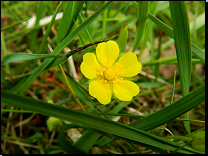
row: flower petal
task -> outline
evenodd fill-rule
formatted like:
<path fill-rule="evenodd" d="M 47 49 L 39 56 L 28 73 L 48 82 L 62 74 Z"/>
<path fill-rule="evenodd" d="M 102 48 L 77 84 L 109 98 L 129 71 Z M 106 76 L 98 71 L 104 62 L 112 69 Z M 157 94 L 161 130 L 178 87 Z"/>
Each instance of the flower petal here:
<path fill-rule="evenodd" d="M 109 84 L 104 80 L 98 80 L 90 82 L 89 87 L 89 91 L 90 95 L 94 97 L 102 104 L 107 104 L 111 101 L 111 97 L 112 95 L 111 91 L 109 87 Z"/>
<path fill-rule="evenodd" d="M 113 90 L 117 98 L 123 101 L 128 101 L 132 100 L 133 96 L 136 96 L 139 92 L 140 90 L 138 86 L 134 83 L 130 81 L 126 80 L 120 80 L 118 81 L 113 83 Z"/>
<path fill-rule="evenodd" d="M 86 53 L 83 57 L 83 61 L 80 66 L 81 71 L 86 78 L 91 79 L 92 79 L 98 76 L 101 71 L 102 74 L 102 70 L 100 66 L 97 61 L 95 54 L 91 53 Z"/>
<path fill-rule="evenodd" d="M 96 49 L 96 53 L 98 61 L 106 68 L 111 66 L 115 61 L 117 58 L 119 54 L 119 48 L 116 42 L 114 41 L 109 41 L 107 42 L 99 43 Z"/>
<path fill-rule="evenodd" d="M 136 75 L 141 71 L 142 67 L 142 66 L 140 62 L 138 62 L 136 54 L 132 53 L 133 52 L 129 52 L 127 53 L 126 53 L 121 56 L 116 64 L 117 64 L 117 66 L 119 73 L 120 76 L 129 77 L 135 76 Z"/>

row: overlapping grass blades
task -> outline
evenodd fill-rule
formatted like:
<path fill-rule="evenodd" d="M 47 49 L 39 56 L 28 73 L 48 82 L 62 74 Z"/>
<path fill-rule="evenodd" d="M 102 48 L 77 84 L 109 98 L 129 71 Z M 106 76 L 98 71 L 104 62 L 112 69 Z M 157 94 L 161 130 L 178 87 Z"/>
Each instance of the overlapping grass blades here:
<path fill-rule="evenodd" d="M 167 34 L 172 38 L 174 39 L 173 33 L 173 29 L 159 19 L 150 13 L 148 13 L 148 18 L 150 19 L 156 24 Z M 193 55 L 200 59 L 204 64 L 205 62 L 205 53 L 193 43 L 191 43 Z"/>
<path fill-rule="evenodd" d="M 110 1 L 108 2 L 102 6 L 91 16 L 77 28 L 72 32 L 60 43 L 58 47 L 57 46 L 51 54 L 53 55 L 56 55 L 60 53 L 74 38 L 90 24 L 94 19 L 106 9 L 107 9 L 112 2 Z M 38 76 L 53 60 L 52 58 L 47 58 L 41 65 L 36 68 L 35 69 L 33 73 L 26 79 L 26 81 L 14 90 L 13 91 L 13 92 L 17 92 L 19 94 L 23 94 L 28 88 L 32 83 Z M 55 14 L 54 15 L 55 17 Z"/>
<path fill-rule="evenodd" d="M 152 147 L 160 148 L 169 150 L 173 151 L 178 149 L 181 146 L 173 142 L 145 132 L 146 131 L 157 127 L 166 123 L 188 111 L 193 108 L 199 104 L 204 100 L 205 91 L 205 86 L 201 86 L 187 95 L 177 101 L 166 107 L 150 115 L 143 119 L 137 121 L 133 123 L 128 126 L 109 120 L 86 113 L 74 110 L 59 106 L 49 104 L 45 102 L 33 99 L 28 97 L 17 95 L 7 91 L 2 91 L 1 97 L 3 102 L 32 111 L 49 116 L 53 116 L 87 127 L 111 134 L 126 139 L 146 145 Z M 178 150 L 179 153 L 196 153 L 198 152 L 186 147 L 185 147 Z M 158 120 L 157 122 L 154 120 Z"/>

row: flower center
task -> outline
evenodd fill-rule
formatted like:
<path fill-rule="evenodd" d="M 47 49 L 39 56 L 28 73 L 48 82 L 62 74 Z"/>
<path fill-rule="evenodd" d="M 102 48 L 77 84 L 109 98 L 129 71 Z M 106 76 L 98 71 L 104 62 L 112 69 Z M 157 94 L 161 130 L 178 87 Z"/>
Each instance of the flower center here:
<path fill-rule="evenodd" d="M 117 73 L 115 69 L 116 68 L 111 67 L 107 69 L 104 68 L 103 71 L 103 78 L 108 81 L 112 81 L 116 79 L 117 77 Z"/>

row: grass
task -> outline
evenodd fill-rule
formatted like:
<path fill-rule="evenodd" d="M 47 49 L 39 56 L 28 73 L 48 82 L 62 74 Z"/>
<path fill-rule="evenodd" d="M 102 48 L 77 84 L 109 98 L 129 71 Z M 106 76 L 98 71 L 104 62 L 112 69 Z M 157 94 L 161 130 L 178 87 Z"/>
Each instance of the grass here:
<path fill-rule="evenodd" d="M 172 154 L 176 153 L 191 154 L 203 154 L 205 150 L 205 15 L 205 3 L 198 1 L 184 2 L 152 1 L 148 2 L 122 1 L 84 1 L 80 2 L 30 1 L 1 1 L 1 8 L 1 103 L 1 154 L 110 154 Z M 116 41 L 120 47 L 121 53 L 133 51 L 143 65 L 141 74 L 136 75 L 133 81 L 140 87 L 141 92 L 130 101 L 121 101 L 114 98 L 108 105 L 103 105 L 89 95 L 88 88 L 89 81 L 80 73 L 80 66 L 85 52 L 95 52 L 96 45 L 86 47 L 87 44 L 110 39 Z M 29 29 L 24 22 L 29 20 L 34 14 L 37 18 Z M 52 17 L 43 25 L 38 22 L 48 16 Z M 68 52 L 84 45 L 84 50 Z M 67 59 L 66 55 L 74 57 Z M 57 17 L 62 14 L 62 18 Z"/>

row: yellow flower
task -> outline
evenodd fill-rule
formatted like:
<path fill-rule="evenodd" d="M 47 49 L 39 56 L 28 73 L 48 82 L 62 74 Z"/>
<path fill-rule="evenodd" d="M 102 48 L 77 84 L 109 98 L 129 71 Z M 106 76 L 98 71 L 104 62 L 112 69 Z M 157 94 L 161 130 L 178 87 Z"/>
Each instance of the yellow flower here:
<path fill-rule="evenodd" d="M 135 96 L 139 93 L 140 89 L 136 84 L 124 78 L 126 77 L 132 77 L 138 74 L 142 70 L 142 66 L 140 62 L 138 62 L 136 54 L 129 52 L 124 54 L 118 59 L 119 52 L 119 48 L 116 42 L 112 41 L 107 42 L 99 43 L 96 49 L 96 55 L 92 53 L 86 53 L 83 57 L 83 61 L 80 66 L 81 71 L 85 77 L 92 80 L 89 85 L 89 91 L 90 95 L 97 99 L 100 103 L 104 104 L 108 104 L 111 100 L 112 94 L 113 94 L 119 99 L 123 101 L 128 101 L 132 100 L 133 96 Z"/>

